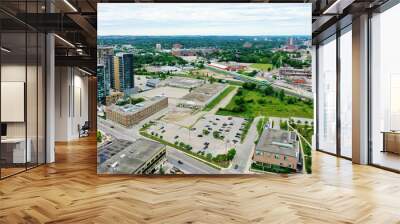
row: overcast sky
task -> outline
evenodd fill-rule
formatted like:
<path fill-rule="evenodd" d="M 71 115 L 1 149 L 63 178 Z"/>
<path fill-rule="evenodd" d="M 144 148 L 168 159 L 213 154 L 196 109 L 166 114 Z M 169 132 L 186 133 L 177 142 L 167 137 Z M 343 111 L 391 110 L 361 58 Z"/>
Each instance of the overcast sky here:
<path fill-rule="evenodd" d="M 100 3 L 98 6 L 98 35 L 311 35 L 311 4 L 301 4 L 253 3 L 233 4 L 218 3 L 208 4 L 201 3 L 195 4 L 171 3 Z"/>

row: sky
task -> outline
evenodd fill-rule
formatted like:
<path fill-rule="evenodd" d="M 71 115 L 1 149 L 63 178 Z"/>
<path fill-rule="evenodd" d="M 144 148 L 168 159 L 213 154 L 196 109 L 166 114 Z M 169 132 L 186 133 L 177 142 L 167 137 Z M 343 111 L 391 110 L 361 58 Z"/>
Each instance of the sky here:
<path fill-rule="evenodd" d="M 185 35 L 245 35 L 249 36 L 258 35 L 311 35 L 311 4 L 293 3 L 286 4 L 280 3 L 201 3 L 102 3 L 98 3 L 98 35 L 134 35 L 139 36 L 144 35 L 148 36 Z"/>

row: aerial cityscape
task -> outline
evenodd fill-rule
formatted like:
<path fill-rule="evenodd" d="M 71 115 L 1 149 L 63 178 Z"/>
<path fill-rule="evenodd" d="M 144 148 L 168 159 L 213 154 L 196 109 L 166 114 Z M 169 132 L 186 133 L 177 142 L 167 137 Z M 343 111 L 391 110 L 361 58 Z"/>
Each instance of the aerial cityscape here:
<path fill-rule="evenodd" d="M 284 4 L 265 4 L 265 8 L 252 8 L 245 3 L 234 7 L 224 4 L 200 4 L 205 7 L 219 8 L 214 17 L 200 13 L 184 22 L 165 21 L 149 19 L 151 13 L 145 4 L 120 4 L 121 14 L 127 6 L 142 12 L 143 18 L 103 21 L 102 8 L 105 15 L 111 12 L 108 4 L 99 4 L 99 28 L 97 58 L 98 104 L 97 111 L 98 173 L 111 174 L 243 174 L 271 172 L 276 173 L 311 173 L 311 150 L 313 131 L 313 102 L 311 64 L 311 38 L 308 23 L 309 8 L 302 6 L 298 8 L 305 13 L 295 15 L 304 20 L 304 32 L 298 30 L 299 19 L 293 20 L 293 30 L 283 21 L 272 20 L 270 27 L 283 26 L 280 34 L 266 28 L 262 35 L 260 29 L 251 29 L 260 25 L 260 21 L 251 21 L 251 13 L 259 14 L 276 5 L 284 10 Z M 241 27 L 240 23 L 231 22 L 227 12 L 234 12 L 236 8 L 250 7 L 241 18 L 249 24 L 244 33 L 237 31 Z M 192 13 L 193 8 L 185 4 L 171 4 L 171 11 Z M 219 27 L 217 33 L 203 26 L 211 18 L 210 27 Z M 143 33 L 131 33 L 129 29 L 140 29 Z M 125 27 L 125 31 L 112 30 L 116 27 Z M 268 24 L 268 18 L 261 22 Z M 184 31 L 189 24 L 192 28 Z M 240 22 L 241 16 L 235 16 Z"/>

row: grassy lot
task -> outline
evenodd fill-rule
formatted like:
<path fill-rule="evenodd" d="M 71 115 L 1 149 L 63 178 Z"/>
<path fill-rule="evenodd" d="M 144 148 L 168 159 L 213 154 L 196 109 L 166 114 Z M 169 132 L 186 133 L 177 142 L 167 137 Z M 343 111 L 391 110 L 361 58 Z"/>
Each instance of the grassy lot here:
<path fill-rule="evenodd" d="M 250 128 L 254 120 L 253 118 L 248 118 L 245 124 L 245 126 L 242 132 L 241 139 L 241 143 L 243 143 L 244 139 L 245 139 Z"/>
<path fill-rule="evenodd" d="M 223 99 L 231 92 L 236 88 L 233 86 L 227 86 L 229 87 L 225 88 L 223 92 L 222 92 L 216 97 L 208 104 L 205 106 L 203 110 L 205 111 L 209 111 L 211 110 Z"/>
<path fill-rule="evenodd" d="M 265 126 L 269 119 L 267 117 L 263 117 L 261 118 L 260 118 L 257 124 L 257 128 L 258 136 L 256 142 L 255 140 L 255 144 L 257 144 L 260 138 Z"/>
<path fill-rule="evenodd" d="M 220 115 L 229 116 L 237 116 L 247 118 L 253 118 L 257 116 L 276 117 L 298 117 L 313 118 L 313 105 L 308 105 L 302 101 L 297 102 L 292 104 L 289 104 L 285 101 L 280 100 L 278 97 L 272 96 L 266 96 L 262 93 L 258 91 L 254 90 L 250 90 L 242 89 L 242 96 L 235 95 L 232 99 L 230 103 L 224 108 L 219 109 L 216 114 Z M 239 106 L 237 103 L 240 99 L 245 103 Z"/>
<path fill-rule="evenodd" d="M 272 69 L 271 70 L 273 69 L 273 65 L 271 64 L 255 63 L 249 66 L 252 68 L 257 69 L 263 71 L 268 71 L 268 69 Z"/>

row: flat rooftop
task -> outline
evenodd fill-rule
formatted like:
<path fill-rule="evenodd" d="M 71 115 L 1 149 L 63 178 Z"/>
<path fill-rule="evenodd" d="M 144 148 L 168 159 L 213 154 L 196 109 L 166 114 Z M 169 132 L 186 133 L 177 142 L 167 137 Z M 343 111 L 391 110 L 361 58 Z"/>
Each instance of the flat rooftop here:
<path fill-rule="evenodd" d="M 162 100 L 168 98 L 164 96 L 155 96 L 151 98 L 140 103 L 134 104 L 128 104 L 121 106 L 116 105 L 112 105 L 107 107 L 107 110 L 116 111 L 124 114 L 125 115 L 131 115 L 137 113 L 137 112 L 146 108 Z"/>
<path fill-rule="evenodd" d="M 218 83 L 214 83 L 210 84 L 205 84 L 193 90 L 188 94 L 182 97 L 182 99 L 188 101 L 192 101 L 203 104 L 205 103 L 211 98 L 217 94 L 221 91 L 226 87 L 226 85 Z"/>
<path fill-rule="evenodd" d="M 105 161 L 99 165 L 99 173 L 111 173 L 132 174 L 136 173 L 146 162 L 152 158 L 161 150 L 166 146 L 157 142 L 139 138 L 134 142 L 122 140 L 116 140 L 111 144 L 102 148 L 98 153 L 104 153 L 104 151 L 118 151 L 118 152 Z"/>
<path fill-rule="evenodd" d="M 165 80 L 168 84 L 172 84 L 175 86 L 185 86 L 189 88 L 193 86 L 198 86 L 204 83 L 204 80 L 198 79 L 189 78 L 183 77 L 173 77 L 171 78 L 167 78 L 169 79 Z"/>
<path fill-rule="evenodd" d="M 261 151 L 289 156 L 293 157 L 297 157 L 299 149 L 299 144 L 297 140 L 297 136 L 295 132 L 291 132 L 283 130 L 273 129 L 269 128 L 265 128 L 262 134 L 256 147 L 256 150 Z"/>

